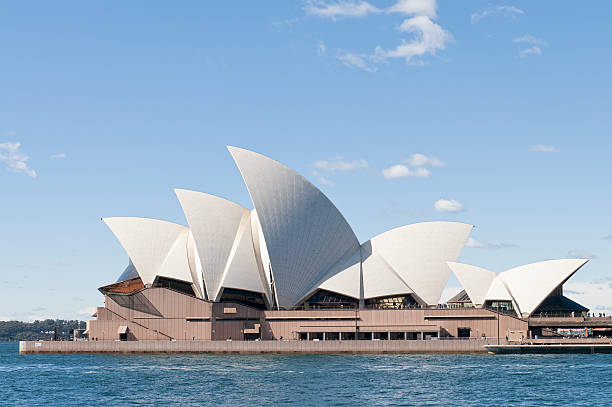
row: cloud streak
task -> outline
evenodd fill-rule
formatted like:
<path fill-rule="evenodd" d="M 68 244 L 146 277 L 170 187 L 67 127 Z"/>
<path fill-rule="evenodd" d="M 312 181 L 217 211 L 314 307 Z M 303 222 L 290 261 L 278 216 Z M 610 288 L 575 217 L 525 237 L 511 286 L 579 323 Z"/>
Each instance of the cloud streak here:
<path fill-rule="evenodd" d="M 327 160 L 319 160 L 313 163 L 314 170 L 313 175 L 324 185 L 332 186 L 335 184 L 327 177 L 331 174 L 339 172 L 345 172 L 368 168 L 369 166 L 368 162 L 363 159 L 351 161 L 345 160 L 341 155 L 335 158 Z"/>
<path fill-rule="evenodd" d="M 364 17 L 370 14 L 383 12 L 379 9 L 366 1 L 341 1 L 327 3 L 323 1 L 308 1 L 305 6 L 306 14 L 330 19 L 334 21 L 338 18 L 343 17 Z"/>
<path fill-rule="evenodd" d="M 434 203 L 434 209 L 438 212 L 457 213 L 462 212 L 466 210 L 465 206 L 459 202 L 455 200 L 440 199 Z"/>
<path fill-rule="evenodd" d="M 530 153 L 531 152 L 539 152 L 554 153 L 559 152 L 559 149 L 553 146 L 549 145 L 535 145 L 529 148 Z"/>
<path fill-rule="evenodd" d="M 542 55 L 542 47 L 549 45 L 545 40 L 537 38 L 531 35 L 525 35 L 514 39 L 513 42 L 517 43 L 521 43 L 529 45 L 529 48 L 524 49 L 520 51 L 518 57 L 521 58 L 526 58 L 531 55 Z"/>
<path fill-rule="evenodd" d="M 515 244 L 503 243 L 492 243 L 481 241 L 475 239 L 470 237 L 466 243 L 466 247 L 473 248 L 493 250 L 496 250 L 508 248 L 515 248 L 519 246 Z"/>
<path fill-rule="evenodd" d="M 425 168 L 417 168 L 413 169 L 408 167 L 404 165 L 399 164 L 382 170 L 382 173 L 385 179 L 404 178 L 410 177 L 421 178 L 429 178 L 431 174 L 429 170 Z"/>
<path fill-rule="evenodd" d="M 514 6 L 502 5 L 492 7 L 488 7 L 477 12 L 472 14 L 470 20 L 472 24 L 474 24 L 486 18 L 496 14 L 502 14 L 505 18 L 515 19 L 517 15 L 523 15 L 524 11 Z"/>
<path fill-rule="evenodd" d="M 447 44 L 454 39 L 451 34 L 433 21 L 437 16 L 437 0 L 399 0 L 383 10 L 366 1 L 342 0 L 333 2 L 317 1 L 312 0 L 305 3 L 305 10 L 307 14 L 335 21 L 339 18 L 344 17 L 362 18 L 373 14 L 399 14 L 406 17 L 397 28 L 400 33 L 406 34 L 410 37 L 402 39 L 400 44 L 393 48 L 388 48 L 378 45 L 371 53 L 360 53 L 340 51 L 337 58 L 343 65 L 373 73 L 378 70 L 377 66 L 395 58 L 403 59 L 409 65 L 424 65 L 422 58 L 426 56 L 435 56 L 440 51 L 445 49 Z"/>
<path fill-rule="evenodd" d="M 37 174 L 35 170 L 28 166 L 27 162 L 30 158 L 20 151 L 21 143 L 19 142 L 7 142 L 5 143 L 0 143 L 0 161 L 4 163 L 10 171 L 17 173 L 23 173 L 33 178 L 37 178 Z"/>

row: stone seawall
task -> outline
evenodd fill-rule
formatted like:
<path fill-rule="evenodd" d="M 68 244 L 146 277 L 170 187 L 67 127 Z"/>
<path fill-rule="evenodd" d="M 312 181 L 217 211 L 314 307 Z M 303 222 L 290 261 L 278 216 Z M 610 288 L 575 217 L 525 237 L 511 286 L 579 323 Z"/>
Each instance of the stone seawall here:
<path fill-rule="evenodd" d="M 412 353 L 487 353 L 484 345 L 497 343 L 495 339 L 473 339 L 469 340 L 428 340 L 406 341 L 132 341 L 92 341 L 63 342 L 59 341 L 21 341 L 19 345 L 19 354 L 46 353 L 184 353 L 245 354 L 273 353 L 296 354 L 349 353 L 359 354 Z"/>

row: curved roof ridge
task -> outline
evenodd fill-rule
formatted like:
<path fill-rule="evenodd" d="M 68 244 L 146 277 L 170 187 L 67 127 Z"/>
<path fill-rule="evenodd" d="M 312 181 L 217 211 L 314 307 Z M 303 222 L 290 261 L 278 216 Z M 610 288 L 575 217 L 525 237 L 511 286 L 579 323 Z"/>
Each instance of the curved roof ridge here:
<path fill-rule="evenodd" d="M 358 239 L 347 221 L 338 209 L 325 194 L 304 177 L 283 164 L 259 153 L 237 147 L 227 146 L 229 151 L 237 165 L 249 192 L 258 216 L 272 267 L 279 307 L 290 308 L 302 297 L 342 258 L 359 247 Z"/>
<path fill-rule="evenodd" d="M 242 219 L 245 214 L 250 214 L 250 210 L 232 201 L 210 194 L 193 190 L 175 189 L 175 192 L 190 226 L 202 268 L 204 284 L 208 298 L 215 299 L 220 290 L 225 270 L 230 259 L 230 254 Z"/>
<path fill-rule="evenodd" d="M 516 301 L 522 315 L 527 316 L 531 315 L 544 300 L 553 292 L 555 288 L 564 283 L 583 266 L 590 260 L 587 259 L 558 259 L 535 262 L 527 264 L 510 269 L 500 273 L 500 277 L 505 284 L 509 292 Z"/>
<path fill-rule="evenodd" d="M 490 270 L 468 264 L 456 262 L 447 262 L 447 264 L 455 275 L 467 293 L 474 306 L 478 307 L 484 304 L 488 292 L 493 282 L 498 276 L 498 274 Z"/>
<path fill-rule="evenodd" d="M 458 222 L 435 221 L 411 224 L 389 230 L 370 239 L 373 251 L 383 258 L 397 273 L 408 287 L 427 305 L 437 305 L 441 297 L 451 272 L 446 262 L 457 260 L 474 225 Z"/>
<path fill-rule="evenodd" d="M 188 228 L 182 225 L 159 219 L 137 217 L 109 217 L 101 219 L 115 235 L 133 263 L 144 284 L 152 284 L 166 262 L 181 236 L 188 233 Z M 181 265 L 173 265 L 167 268 L 166 276 L 185 280 L 185 274 Z M 181 257 L 177 255 L 172 258 L 179 263 Z M 185 258 L 188 256 L 185 249 Z M 187 269 L 187 275 L 191 274 Z"/>

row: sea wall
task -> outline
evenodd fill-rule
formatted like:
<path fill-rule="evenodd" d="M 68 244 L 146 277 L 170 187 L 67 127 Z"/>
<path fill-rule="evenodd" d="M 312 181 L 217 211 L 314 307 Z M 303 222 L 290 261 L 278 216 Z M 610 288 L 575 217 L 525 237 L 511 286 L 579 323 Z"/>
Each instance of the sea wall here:
<path fill-rule="evenodd" d="M 483 345 L 496 343 L 495 339 L 460 339 L 454 340 L 381 341 L 232 341 L 79 341 L 75 342 L 63 341 L 21 341 L 19 345 L 20 354 L 43 353 L 209 353 L 220 354 L 224 353 L 233 354 L 283 353 L 288 354 L 356 353 L 372 354 L 395 353 L 487 353 Z"/>

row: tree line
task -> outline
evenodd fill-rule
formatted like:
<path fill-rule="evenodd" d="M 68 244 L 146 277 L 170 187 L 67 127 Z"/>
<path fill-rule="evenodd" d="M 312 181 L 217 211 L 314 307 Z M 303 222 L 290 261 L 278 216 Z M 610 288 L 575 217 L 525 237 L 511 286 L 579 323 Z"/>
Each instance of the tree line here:
<path fill-rule="evenodd" d="M 85 328 L 86 324 L 85 321 L 73 320 L 47 319 L 45 320 L 37 320 L 32 322 L 12 321 L 0 321 L 0 341 L 42 340 L 68 340 L 72 338 L 73 330 L 79 328 Z"/>

